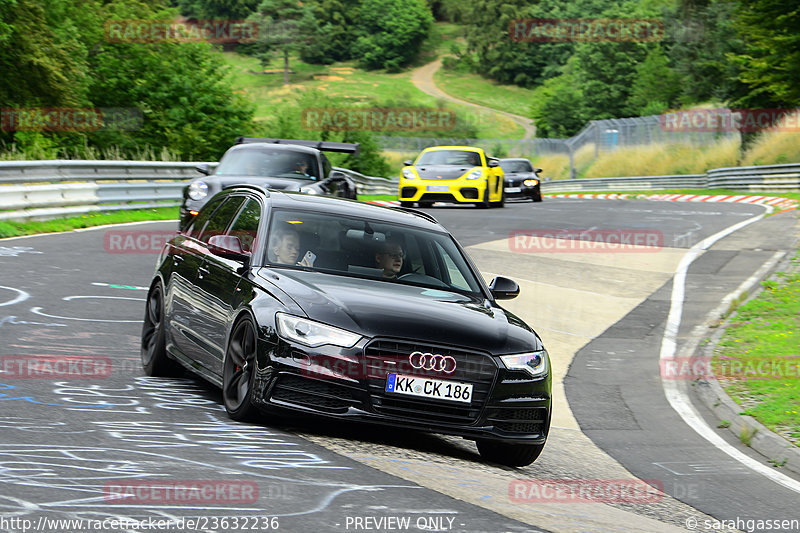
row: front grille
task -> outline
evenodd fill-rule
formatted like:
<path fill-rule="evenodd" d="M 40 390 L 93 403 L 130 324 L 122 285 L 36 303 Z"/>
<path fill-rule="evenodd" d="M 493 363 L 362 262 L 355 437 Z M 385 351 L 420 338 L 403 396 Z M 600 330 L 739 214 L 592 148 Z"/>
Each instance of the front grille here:
<path fill-rule="evenodd" d="M 365 364 L 372 406 L 375 412 L 400 418 L 411 419 L 416 421 L 467 424 L 473 423 L 478 417 L 487 399 L 495 379 L 497 367 L 492 357 L 486 354 L 447 347 L 392 340 L 377 340 L 370 343 L 365 350 Z M 385 390 L 387 373 L 395 372 L 404 374 L 473 384 L 473 393 L 471 402 L 467 404 L 456 403 L 451 401 L 387 394 Z M 416 351 L 452 356 L 456 361 L 456 370 L 450 374 L 433 371 L 413 369 L 408 362 L 409 355 Z"/>
<path fill-rule="evenodd" d="M 539 435 L 543 434 L 545 428 L 547 413 L 547 408 L 526 408 L 500 407 L 491 409 L 487 417 L 487 422 L 499 430 L 511 433 L 534 435 Z"/>
<path fill-rule="evenodd" d="M 356 402 L 351 393 L 347 388 L 320 380 L 305 378 L 289 374 L 285 374 L 280 376 L 271 394 L 271 399 L 308 407 L 312 407 L 335 411 L 344 411 Z"/>

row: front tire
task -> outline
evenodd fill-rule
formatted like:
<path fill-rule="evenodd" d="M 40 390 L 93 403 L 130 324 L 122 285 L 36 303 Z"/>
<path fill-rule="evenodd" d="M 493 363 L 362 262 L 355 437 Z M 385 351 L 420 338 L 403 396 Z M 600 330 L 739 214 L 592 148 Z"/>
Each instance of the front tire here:
<path fill-rule="evenodd" d="M 413 208 L 415 204 L 414 202 L 406 201 L 400 201 L 400 206 L 403 207 L 409 208 Z"/>
<path fill-rule="evenodd" d="M 501 442 L 486 440 L 478 440 L 476 443 L 481 456 L 484 460 L 511 467 L 521 467 L 530 465 L 537 459 L 543 450 L 545 445 L 544 443 L 538 445 L 530 444 L 509 444 Z"/>
<path fill-rule="evenodd" d="M 178 375 L 180 369 L 178 364 L 168 357 L 166 350 L 166 337 L 164 319 L 164 304 L 162 284 L 159 282 L 152 287 L 148 296 L 141 337 L 141 358 L 143 369 L 148 376 L 159 377 L 165 377 Z"/>
<path fill-rule="evenodd" d="M 237 323 L 231 335 L 225 357 L 223 368 L 223 401 L 227 412 L 230 418 L 239 421 L 245 420 L 251 417 L 255 411 L 252 401 L 256 362 L 256 331 L 251 319 L 245 318 Z"/>
<path fill-rule="evenodd" d="M 543 198 L 542 197 L 541 191 L 538 189 L 537 189 L 532 197 L 532 201 L 535 202 L 542 202 Z"/>
<path fill-rule="evenodd" d="M 490 206 L 489 197 L 489 193 L 488 184 L 484 191 L 483 200 L 475 204 L 478 208 L 483 209 L 488 209 Z"/>

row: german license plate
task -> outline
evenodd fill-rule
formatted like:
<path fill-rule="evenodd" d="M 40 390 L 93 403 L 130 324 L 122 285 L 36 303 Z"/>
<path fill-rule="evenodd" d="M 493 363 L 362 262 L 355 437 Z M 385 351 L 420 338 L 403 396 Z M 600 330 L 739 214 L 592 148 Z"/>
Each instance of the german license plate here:
<path fill-rule="evenodd" d="M 395 374 L 387 374 L 386 392 L 402 395 L 430 398 L 466 403 L 471 403 L 473 388 L 472 384 L 428 378 Z"/>
<path fill-rule="evenodd" d="M 517 193 L 521 192 L 521 188 L 519 187 L 507 187 L 504 189 L 506 193 Z"/>
<path fill-rule="evenodd" d="M 426 188 L 427 191 L 434 192 L 445 192 L 449 190 L 449 188 L 450 187 L 446 186 L 428 185 Z"/>

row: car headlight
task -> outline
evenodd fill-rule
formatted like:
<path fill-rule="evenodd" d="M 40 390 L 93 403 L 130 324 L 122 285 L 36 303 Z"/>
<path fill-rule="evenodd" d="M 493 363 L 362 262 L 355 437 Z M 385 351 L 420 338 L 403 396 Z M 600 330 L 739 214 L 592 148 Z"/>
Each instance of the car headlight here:
<path fill-rule="evenodd" d="M 501 356 L 501 359 L 508 369 L 513 370 L 523 370 L 527 372 L 533 377 L 539 377 L 545 375 L 549 370 L 549 357 L 546 350 L 517 354 Z"/>
<path fill-rule="evenodd" d="M 188 190 L 188 196 L 193 200 L 200 200 L 204 198 L 208 195 L 209 188 L 207 184 L 202 180 L 198 180 L 191 183 Z"/>
<path fill-rule="evenodd" d="M 301 193 L 303 193 L 311 195 L 318 195 L 319 191 L 315 188 L 311 186 L 304 186 L 299 189 Z"/>
<path fill-rule="evenodd" d="M 526 179 L 528 180 L 524 180 L 523 184 L 530 187 L 532 186 L 536 186 L 539 182 L 538 180 L 534 179 Z"/>
<path fill-rule="evenodd" d="M 278 312 L 276 316 L 279 335 L 284 338 L 311 347 L 316 347 L 328 344 L 346 348 L 354 346 L 360 339 L 361 335 L 306 319 Z"/>
<path fill-rule="evenodd" d="M 483 171 L 481 170 L 475 170 L 468 174 L 466 178 L 467 180 L 471 180 L 480 179 L 483 175 Z"/>
<path fill-rule="evenodd" d="M 403 177 L 408 180 L 411 180 L 416 179 L 416 175 L 412 169 L 408 168 L 404 168 L 402 171 Z"/>

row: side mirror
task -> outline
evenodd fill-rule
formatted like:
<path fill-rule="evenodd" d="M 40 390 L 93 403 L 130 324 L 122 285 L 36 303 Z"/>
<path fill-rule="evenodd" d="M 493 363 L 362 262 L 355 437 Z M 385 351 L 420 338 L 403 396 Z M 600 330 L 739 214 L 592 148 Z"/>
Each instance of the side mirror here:
<path fill-rule="evenodd" d="M 241 241 L 239 237 L 227 235 L 214 235 L 209 239 L 208 246 L 210 252 L 215 255 L 225 258 L 247 263 L 250 258 L 250 253 L 244 251 Z"/>
<path fill-rule="evenodd" d="M 212 170 L 210 166 L 206 163 L 202 163 L 195 166 L 195 169 L 202 174 L 207 175 L 207 176 L 211 174 Z"/>
<path fill-rule="evenodd" d="M 535 168 L 534 167 L 533 172 L 536 174 L 540 173 L 544 169 L 539 168 Z"/>
<path fill-rule="evenodd" d="M 504 300 L 516 298 L 519 294 L 520 290 L 519 285 L 514 281 L 506 277 L 498 276 L 493 279 L 489 286 L 491 292 L 495 299 L 500 300 Z"/>
<path fill-rule="evenodd" d="M 403 163 L 404 166 L 412 166 L 413 162 L 410 160 L 404 160 Z"/>
<path fill-rule="evenodd" d="M 347 175 L 344 173 L 340 171 L 332 171 L 329 175 L 329 179 L 339 180 L 346 179 Z"/>
<path fill-rule="evenodd" d="M 494 168 L 499 166 L 499 162 L 498 161 L 493 159 L 489 159 L 487 163 L 487 166 L 491 168 Z"/>

